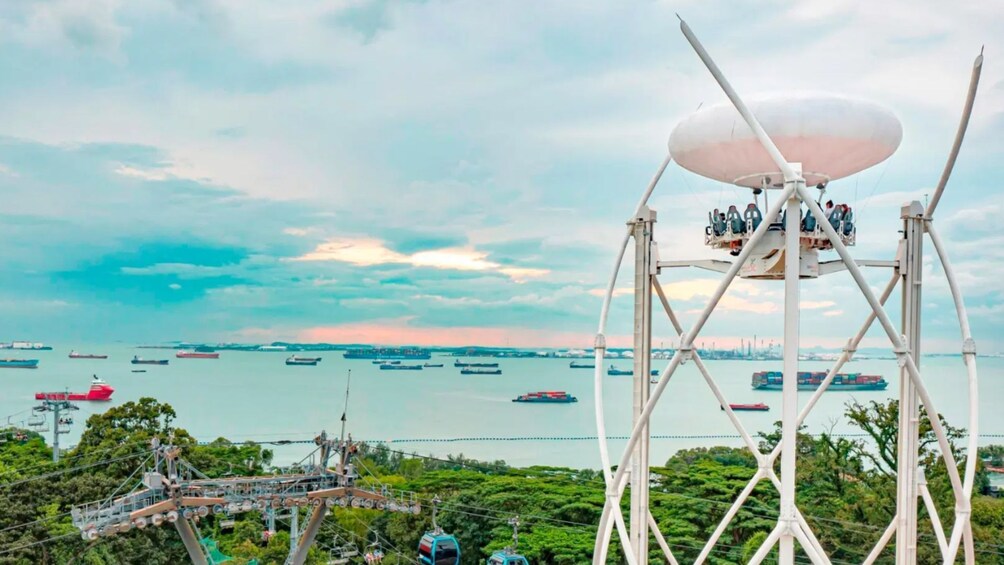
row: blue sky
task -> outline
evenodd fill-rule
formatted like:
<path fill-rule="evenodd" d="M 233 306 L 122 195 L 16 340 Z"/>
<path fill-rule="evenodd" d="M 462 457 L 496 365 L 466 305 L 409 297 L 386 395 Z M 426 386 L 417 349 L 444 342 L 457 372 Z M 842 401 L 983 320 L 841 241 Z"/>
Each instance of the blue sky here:
<path fill-rule="evenodd" d="M 253 0 L 98 0 L 88 3 L 41 0 L 3 4 L 0 14 L 0 339 L 104 341 L 327 339 L 589 346 L 600 298 L 623 222 L 664 155 L 671 127 L 700 105 L 725 100 L 680 33 L 674 12 L 684 15 L 741 93 L 810 89 L 867 97 L 894 109 L 904 125 L 904 142 L 891 160 L 830 186 L 830 195 L 859 211 L 857 257 L 889 259 L 896 249 L 898 206 L 932 191 L 954 133 L 973 58 L 986 43 L 987 62 L 969 136 L 937 218 L 963 286 L 981 351 L 1004 350 L 1002 191 L 997 181 L 1004 173 L 1004 76 L 998 63 L 1004 14 L 989 3 L 950 7 L 938 2 L 552 2 L 260 2 Z M 662 258 L 718 257 L 700 243 L 707 208 L 747 200 L 747 194 L 671 166 L 651 203 L 661 214 L 657 234 Z M 802 295 L 805 343 L 837 346 L 856 330 L 867 310 L 846 274 L 808 283 Z M 739 282 L 704 333 L 721 344 L 755 333 L 775 339 L 782 333 L 779 285 Z M 929 350 L 956 351 L 958 329 L 938 263 L 930 260 L 925 275 L 925 337 Z M 685 321 L 705 302 L 713 275 L 680 271 L 663 278 Z M 611 333 L 621 339 L 630 331 L 630 297 L 622 295 L 614 302 Z M 660 322 L 657 339 L 669 341 L 668 325 Z M 878 288 L 887 274 L 869 274 Z"/>

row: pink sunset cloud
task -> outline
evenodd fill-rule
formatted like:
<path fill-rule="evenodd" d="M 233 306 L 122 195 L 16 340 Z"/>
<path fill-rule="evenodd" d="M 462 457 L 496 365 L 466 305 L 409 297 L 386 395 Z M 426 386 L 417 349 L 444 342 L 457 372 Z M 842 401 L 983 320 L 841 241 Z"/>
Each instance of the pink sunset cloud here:
<path fill-rule="evenodd" d="M 462 346 L 466 345 L 533 348 L 590 348 L 595 336 L 581 332 L 568 332 L 523 328 L 478 327 L 417 327 L 408 325 L 406 320 L 393 320 L 344 324 L 332 326 L 317 326 L 300 330 L 295 334 L 298 341 L 305 342 L 348 343 L 361 343 L 379 345 Z M 625 338 L 625 343 L 630 344 L 630 338 Z"/>

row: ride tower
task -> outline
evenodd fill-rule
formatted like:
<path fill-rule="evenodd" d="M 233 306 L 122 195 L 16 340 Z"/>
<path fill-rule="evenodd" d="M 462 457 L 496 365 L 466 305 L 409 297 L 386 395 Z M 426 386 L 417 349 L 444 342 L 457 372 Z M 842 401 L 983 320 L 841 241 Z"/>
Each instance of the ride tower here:
<path fill-rule="evenodd" d="M 649 418 L 680 364 L 692 361 L 758 464 L 758 470 L 724 515 L 694 562 L 702 564 L 760 481 L 767 480 L 779 491 L 778 522 L 749 563 L 760 564 L 776 544 L 781 564 L 792 565 L 799 547 L 814 564 L 830 564 L 829 557 L 798 508 L 796 497 L 796 433 L 805 419 L 876 320 L 888 338 L 900 369 L 896 515 L 863 562 L 874 563 L 895 534 L 896 563 L 916 563 L 918 502 L 924 501 L 944 562 L 953 563 L 962 547 L 966 564 L 976 563 L 969 515 L 977 458 L 978 398 L 975 349 L 963 300 L 945 249 L 932 218 L 953 169 L 969 121 L 982 67 L 982 52 L 974 62 L 966 104 L 946 166 L 928 206 L 910 201 L 901 210 L 902 237 L 893 260 L 856 260 L 847 249 L 856 243 L 857 230 L 852 209 L 841 205 L 825 211 L 820 203 L 829 183 L 881 163 L 895 152 L 902 138 L 902 127 L 892 112 L 869 102 L 825 93 L 752 98 L 749 106 L 741 99 L 686 23 L 681 20 L 681 31 L 729 99 L 729 103 L 701 109 L 681 122 L 670 135 L 669 152 L 630 217 L 604 298 L 595 345 L 594 395 L 600 456 L 606 484 L 606 502 L 597 533 L 593 563 L 604 564 L 615 527 L 628 564 L 648 563 L 650 535 L 655 540 L 669 563 L 678 563 L 649 510 Z M 761 451 L 732 408 L 693 344 L 735 278 L 784 282 L 784 322 L 781 441 L 769 454 Z M 967 454 L 962 473 L 920 371 L 923 234 L 928 234 L 943 268 L 958 315 L 969 402 Z M 708 178 L 751 189 L 753 200 L 744 210 L 710 211 L 704 239 L 711 248 L 728 252 L 732 260 L 660 260 L 654 235 L 657 215 L 646 204 L 665 170 L 673 159 L 685 169 Z M 799 293 L 801 281 L 847 270 L 872 311 L 802 408 L 798 409 Z M 630 242 L 634 240 L 634 364 L 631 436 L 615 467 L 608 452 L 603 403 L 603 370 L 606 322 L 619 268 Z M 695 267 L 725 274 L 691 329 L 683 328 L 658 280 L 663 269 Z M 920 407 L 925 407 L 951 483 L 955 506 L 950 530 L 946 531 L 918 466 Z M 657 298 L 679 338 L 675 353 L 656 381 L 650 381 L 653 295 Z M 876 296 L 862 274 L 862 267 L 883 268 L 893 272 L 881 295 Z M 884 306 L 898 283 L 902 283 L 900 328 L 895 326 Z M 624 520 L 620 500 L 630 485 L 629 519 Z M 819 253 L 834 250 L 839 259 L 820 261 Z"/>

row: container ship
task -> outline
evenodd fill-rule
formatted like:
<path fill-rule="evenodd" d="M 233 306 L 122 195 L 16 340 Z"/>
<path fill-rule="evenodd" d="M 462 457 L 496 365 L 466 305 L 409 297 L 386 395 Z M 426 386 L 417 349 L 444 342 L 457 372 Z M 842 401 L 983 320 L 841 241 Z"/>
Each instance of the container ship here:
<path fill-rule="evenodd" d="M 36 400 L 58 400 L 81 401 L 110 401 L 114 390 L 109 384 L 102 380 L 94 377 L 89 390 L 83 393 L 63 392 L 40 392 L 35 394 Z"/>
<path fill-rule="evenodd" d="M 574 361 L 569 362 L 569 368 L 576 369 L 595 369 L 595 363 L 586 363 Z"/>
<path fill-rule="evenodd" d="M 320 362 L 322 358 L 320 357 L 310 358 L 312 357 L 298 357 L 294 355 L 285 360 L 285 364 L 289 366 L 316 366 Z"/>
<path fill-rule="evenodd" d="M 495 362 L 494 363 L 482 362 L 463 362 L 457 359 L 454 363 L 454 367 L 470 367 L 491 368 L 495 368 L 499 367 L 499 363 Z"/>
<path fill-rule="evenodd" d="M 854 391 L 885 390 L 888 384 L 883 377 L 876 375 L 865 375 L 858 373 L 837 373 L 827 390 L 850 390 Z M 779 371 L 760 371 L 752 374 L 751 388 L 758 390 L 783 390 L 783 373 Z M 816 390 L 828 374 L 824 372 L 799 372 L 797 384 L 800 391 L 809 391 Z"/>
<path fill-rule="evenodd" d="M 520 395 L 513 399 L 512 402 L 539 403 L 573 403 L 578 401 L 577 398 L 563 391 L 543 391 L 539 392 L 532 392 Z"/>
<path fill-rule="evenodd" d="M 431 358 L 431 354 L 429 350 L 417 348 L 357 348 L 346 350 L 343 355 L 344 359 L 359 359 L 378 360 L 391 359 L 414 360 L 426 360 Z"/>
<path fill-rule="evenodd" d="M 32 369 L 36 369 L 39 361 L 36 359 L 0 359 L 0 368 L 11 368 Z"/>
<path fill-rule="evenodd" d="M 488 368 L 477 368 L 463 367 L 460 372 L 463 375 L 501 375 L 502 373 L 501 369 L 495 368 L 494 369 Z"/>
<path fill-rule="evenodd" d="M 71 351 L 68 356 L 71 359 L 107 359 L 108 357 L 107 355 L 99 354 L 82 354 L 75 351 Z"/>
<path fill-rule="evenodd" d="M 206 359 L 218 359 L 220 354 L 217 352 L 195 351 L 189 351 L 181 350 L 176 353 L 177 358 Z"/>
<path fill-rule="evenodd" d="M 138 365 L 168 365 L 169 360 L 150 360 L 141 358 L 135 355 L 131 361 L 131 364 Z"/>
<path fill-rule="evenodd" d="M 423 366 L 421 365 L 389 364 L 382 364 L 379 366 L 380 370 L 423 370 Z"/>

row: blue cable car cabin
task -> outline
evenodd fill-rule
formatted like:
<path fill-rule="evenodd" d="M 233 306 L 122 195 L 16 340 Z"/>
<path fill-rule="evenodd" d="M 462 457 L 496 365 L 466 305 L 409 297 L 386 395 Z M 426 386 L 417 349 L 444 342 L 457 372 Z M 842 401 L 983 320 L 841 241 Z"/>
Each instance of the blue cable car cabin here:
<path fill-rule="evenodd" d="M 492 554 L 490 558 L 487 561 L 487 565 L 530 565 L 524 556 L 504 551 L 499 551 Z"/>
<path fill-rule="evenodd" d="M 453 536 L 444 533 L 440 532 L 428 532 L 423 535 L 419 543 L 418 551 L 419 553 L 419 562 L 425 565 L 460 565 L 460 549 L 459 544 Z"/>

